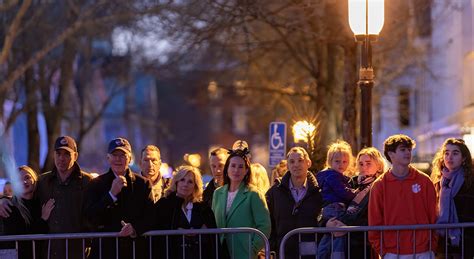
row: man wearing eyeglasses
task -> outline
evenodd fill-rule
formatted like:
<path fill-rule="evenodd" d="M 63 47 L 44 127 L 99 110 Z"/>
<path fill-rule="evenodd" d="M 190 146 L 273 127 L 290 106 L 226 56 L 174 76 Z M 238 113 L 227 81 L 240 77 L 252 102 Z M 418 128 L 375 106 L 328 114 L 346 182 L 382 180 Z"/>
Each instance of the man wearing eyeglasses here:
<path fill-rule="evenodd" d="M 132 151 L 130 143 L 125 138 L 115 138 L 109 144 L 107 158 L 110 168 L 108 172 L 98 177 L 91 182 L 86 197 L 86 217 L 94 225 L 96 232 L 119 232 L 118 248 L 116 248 L 116 239 L 104 239 L 102 242 L 102 255 L 99 255 L 99 241 L 94 239 L 92 254 L 92 258 L 133 258 L 133 252 L 132 239 L 151 229 L 154 217 L 153 203 L 153 199 L 150 182 L 141 176 L 135 174 L 130 170 L 129 166 L 132 156 Z M 136 254 L 136 258 L 143 258 L 142 254 Z M 117 250 L 120 255 L 115 255 Z M 144 251 L 136 251 L 141 253 Z"/>
<path fill-rule="evenodd" d="M 278 251 L 282 238 L 290 231 L 297 228 L 306 227 L 317 227 L 317 217 L 321 210 L 323 201 L 320 192 L 316 179 L 312 173 L 308 171 L 311 165 L 311 161 L 308 154 L 304 148 L 300 147 L 292 147 L 287 155 L 288 167 L 289 171 L 284 175 L 280 183 L 273 186 L 266 194 L 266 198 L 270 213 L 272 226 L 270 238 L 271 247 L 273 251 Z M 299 237 L 295 236 L 289 239 L 285 248 L 285 257 L 292 258 L 299 255 L 303 258 L 306 256 L 314 257 L 314 253 L 316 246 L 314 235 L 305 236 L 301 234 L 301 242 L 297 242 Z"/>

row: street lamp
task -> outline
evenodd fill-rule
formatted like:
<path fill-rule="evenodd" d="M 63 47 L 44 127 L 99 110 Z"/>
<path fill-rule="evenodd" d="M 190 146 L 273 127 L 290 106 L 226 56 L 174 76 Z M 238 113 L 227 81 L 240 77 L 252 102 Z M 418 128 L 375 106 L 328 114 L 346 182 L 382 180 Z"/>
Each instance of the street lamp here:
<path fill-rule="evenodd" d="M 292 130 L 294 138 L 294 142 L 297 143 L 301 141 L 306 143 L 307 144 L 308 152 L 312 153 L 313 146 L 313 142 L 315 137 L 316 131 L 316 126 L 312 123 L 305 120 L 301 121 L 298 121 L 293 125 Z"/>
<path fill-rule="evenodd" d="M 361 90 L 361 108 L 360 123 L 361 147 L 365 147 L 372 146 L 372 111 L 371 107 L 372 97 L 372 90 L 374 83 L 374 74 L 372 64 L 372 51 L 371 42 L 376 41 L 384 23 L 384 0 L 348 0 L 349 12 L 349 24 L 355 36 L 356 41 L 362 43 L 358 85 Z"/>

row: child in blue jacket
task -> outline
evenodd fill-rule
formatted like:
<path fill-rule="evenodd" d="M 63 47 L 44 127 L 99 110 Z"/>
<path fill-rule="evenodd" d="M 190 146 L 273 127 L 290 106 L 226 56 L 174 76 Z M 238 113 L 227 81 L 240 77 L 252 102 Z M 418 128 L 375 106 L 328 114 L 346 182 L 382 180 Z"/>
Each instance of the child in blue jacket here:
<path fill-rule="evenodd" d="M 350 175 L 353 165 L 353 158 L 351 146 L 347 142 L 338 140 L 330 145 L 328 150 L 325 170 L 319 172 L 316 176 L 321 192 L 323 198 L 324 206 L 321 213 L 319 221 L 324 225 L 329 219 L 338 217 L 343 215 L 348 205 L 356 195 L 357 191 L 350 188 L 349 179 L 345 174 Z M 331 233 L 324 235 L 318 247 L 318 258 L 344 258 L 345 244 L 345 237 L 333 238 L 333 247 L 331 247 Z"/>

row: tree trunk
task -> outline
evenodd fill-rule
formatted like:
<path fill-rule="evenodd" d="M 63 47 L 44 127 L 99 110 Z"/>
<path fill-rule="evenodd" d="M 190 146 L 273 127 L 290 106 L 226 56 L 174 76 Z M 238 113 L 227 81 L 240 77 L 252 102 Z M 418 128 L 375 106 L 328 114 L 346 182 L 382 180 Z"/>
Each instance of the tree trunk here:
<path fill-rule="evenodd" d="M 40 138 L 38 126 L 38 118 L 37 120 L 38 113 L 37 100 L 36 95 L 35 84 L 33 80 L 33 73 L 32 69 L 28 69 L 24 76 L 25 89 L 26 103 L 27 111 L 26 109 L 27 125 L 28 149 L 27 164 L 36 172 L 40 172 Z"/>
<path fill-rule="evenodd" d="M 58 94 L 54 106 L 49 106 L 49 104 L 42 104 L 50 107 L 47 112 L 45 110 L 45 117 L 47 129 L 47 134 L 48 152 L 43 165 L 43 172 L 51 170 L 54 166 L 53 153 L 54 152 L 53 148 L 55 139 L 61 134 L 61 123 L 65 109 L 65 105 L 67 97 L 70 91 L 72 78 L 73 78 L 73 66 L 76 52 L 75 39 L 68 39 L 65 43 L 61 62 L 60 66 L 61 76 L 59 84 Z"/>

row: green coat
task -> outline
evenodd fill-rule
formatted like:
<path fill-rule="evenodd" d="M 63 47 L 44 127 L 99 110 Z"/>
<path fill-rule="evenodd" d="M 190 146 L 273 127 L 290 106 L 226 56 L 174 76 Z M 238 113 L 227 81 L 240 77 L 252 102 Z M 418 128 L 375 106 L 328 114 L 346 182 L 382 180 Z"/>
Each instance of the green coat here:
<path fill-rule="evenodd" d="M 215 215 L 218 228 L 227 228 L 248 227 L 258 229 L 268 237 L 271 229 L 271 223 L 268 208 L 264 196 L 255 191 L 251 190 L 244 184 L 240 185 L 227 217 L 225 212 L 227 200 L 228 188 L 227 184 L 215 190 L 213 197 L 212 208 Z M 263 240 L 254 234 L 242 233 L 244 234 L 226 234 L 225 236 L 228 249 L 230 256 L 237 259 L 256 258 L 257 253 L 265 246 Z M 251 253 L 249 258 L 249 236 L 251 243 Z M 224 240 L 222 236 L 221 242 Z"/>

